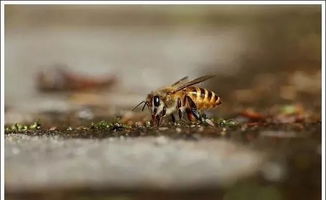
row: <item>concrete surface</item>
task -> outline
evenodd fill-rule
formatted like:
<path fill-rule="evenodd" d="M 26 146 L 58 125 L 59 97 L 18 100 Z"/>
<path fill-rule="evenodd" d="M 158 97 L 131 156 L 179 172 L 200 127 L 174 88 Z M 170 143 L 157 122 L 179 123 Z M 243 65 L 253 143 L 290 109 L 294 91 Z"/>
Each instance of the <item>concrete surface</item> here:
<path fill-rule="evenodd" d="M 109 138 L 101 140 L 87 139 L 62 139 L 58 137 L 35 137 L 17 134 L 11 134 L 5 136 L 5 146 L 6 190 L 16 192 L 42 189 L 61 188 L 80 188 L 107 189 L 122 188 L 129 189 L 186 189 L 215 188 L 227 186 L 237 180 L 254 174 L 260 169 L 263 159 L 262 155 L 241 145 L 218 139 L 204 139 L 197 141 L 173 140 L 166 137 L 120 138 Z"/>

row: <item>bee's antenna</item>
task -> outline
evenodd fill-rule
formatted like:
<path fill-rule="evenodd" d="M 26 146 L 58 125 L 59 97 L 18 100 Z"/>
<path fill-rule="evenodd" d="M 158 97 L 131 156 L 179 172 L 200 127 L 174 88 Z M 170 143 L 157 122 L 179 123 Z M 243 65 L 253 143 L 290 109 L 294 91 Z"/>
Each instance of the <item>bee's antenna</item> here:
<path fill-rule="evenodd" d="M 144 107 L 147 103 L 145 102 L 147 101 L 141 101 L 140 103 L 135 106 L 132 110 L 133 111 L 142 104 L 145 103 Z M 144 108 L 143 106 L 143 108 L 142 111 Z"/>
<path fill-rule="evenodd" d="M 149 102 L 145 101 L 143 107 L 142 108 L 142 112 L 147 104 L 148 106 L 148 103 Z"/>

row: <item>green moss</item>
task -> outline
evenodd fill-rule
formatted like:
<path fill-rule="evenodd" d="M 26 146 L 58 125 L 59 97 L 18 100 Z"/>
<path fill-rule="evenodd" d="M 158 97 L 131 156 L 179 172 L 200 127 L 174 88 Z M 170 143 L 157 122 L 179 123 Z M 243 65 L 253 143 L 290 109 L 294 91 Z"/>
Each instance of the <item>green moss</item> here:
<path fill-rule="evenodd" d="M 239 125 L 239 123 L 231 119 L 227 119 L 226 121 L 226 119 L 218 118 L 219 119 L 214 119 L 214 121 L 218 126 L 223 127 L 231 127 L 229 128 L 238 127 Z"/>
<path fill-rule="evenodd" d="M 102 120 L 102 121 L 94 123 L 93 121 L 90 126 L 91 129 L 100 130 L 109 130 L 120 131 L 126 129 L 131 128 L 131 127 L 121 123 L 113 121 L 114 122 L 110 122 Z"/>
<path fill-rule="evenodd" d="M 5 128 L 5 131 L 10 132 L 21 132 L 31 130 L 36 130 L 41 128 L 41 125 L 39 121 L 36 121 L 30 124 L 24 124 L 18 123 L 12 124 L 12 125 Z"/>
<path fill-rule="evenodd" d="M 100 129 L 98 130 L 104 129 L 108 129 L 113 125 L 111 124 L 113 123 L 109 122 L 102 120 L 102 121 L 94 123 L 94 122 L 91 123 L 90 128 L 93 129 Z"/>

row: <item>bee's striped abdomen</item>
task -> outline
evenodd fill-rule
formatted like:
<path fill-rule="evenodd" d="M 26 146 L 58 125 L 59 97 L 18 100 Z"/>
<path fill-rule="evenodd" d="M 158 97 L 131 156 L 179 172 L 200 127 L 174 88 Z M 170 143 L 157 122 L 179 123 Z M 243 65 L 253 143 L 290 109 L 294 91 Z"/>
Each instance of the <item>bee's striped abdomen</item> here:
<path fill-rule="evenodd" d="M 194 101 L 197 106 L 197 109 L 206 109 L 213 108 L 220 104 L 221 102 L 220 97 L 219 97 L 212 91 L 207 90 L 207 89 L 196 87 L 189 87 L 186 92 L 189 97 Z"/>

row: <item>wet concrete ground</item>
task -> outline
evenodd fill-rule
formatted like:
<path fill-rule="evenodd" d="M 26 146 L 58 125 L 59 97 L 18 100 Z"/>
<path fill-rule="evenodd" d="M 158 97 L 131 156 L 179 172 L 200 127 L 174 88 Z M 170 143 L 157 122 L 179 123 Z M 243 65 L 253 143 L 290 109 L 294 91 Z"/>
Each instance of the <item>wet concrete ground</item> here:
<path fill-rule="evenodd" d="M 86 187 L 90 189 L 97 189 L 101 188 L 112 189 L 116 188 L 123 189 L 193 189 L 221 187 L 230 184 L 243 177 L 253 174 L 261 168 L 263 156 L 258 152 L 230 142 L 225 140 L 212 140 L 204 139 L 196 141 L 172 140 L 164 136 L 136 138 L 110 138 L 101 140 L 91 139 L 65 139 L 57 137 L 36 136 L 32 137 L 19 134 L 11 134 L 6 136 L 6 185 L 7 191 L 26 191 L 53 188 Z"/>
<path fill-rule="evenodd" d="M 6 194 L 9 199 L 34 198 L 71 199 L 87 198 L 110 199 L 120 198 L 133 199 L 151 199 L 158 195 L 165 199 L 196 199 L 200 197 L 207 199 L 317 199 L 320 195 L 320 172 L 321 166 L 320 123 L 273 124 L 243 128 L 240 124 L 232 128 L 221 124 L 214 128 L 202 125 L 180 125 L 157 128 L 149 127 L 132 127 L 108 128 L 87 126 L 83 128 L 74 128 L 51 130 L 37 130 L 18 132 L 7 131 L 5 138 L 6 152 Z"/>

